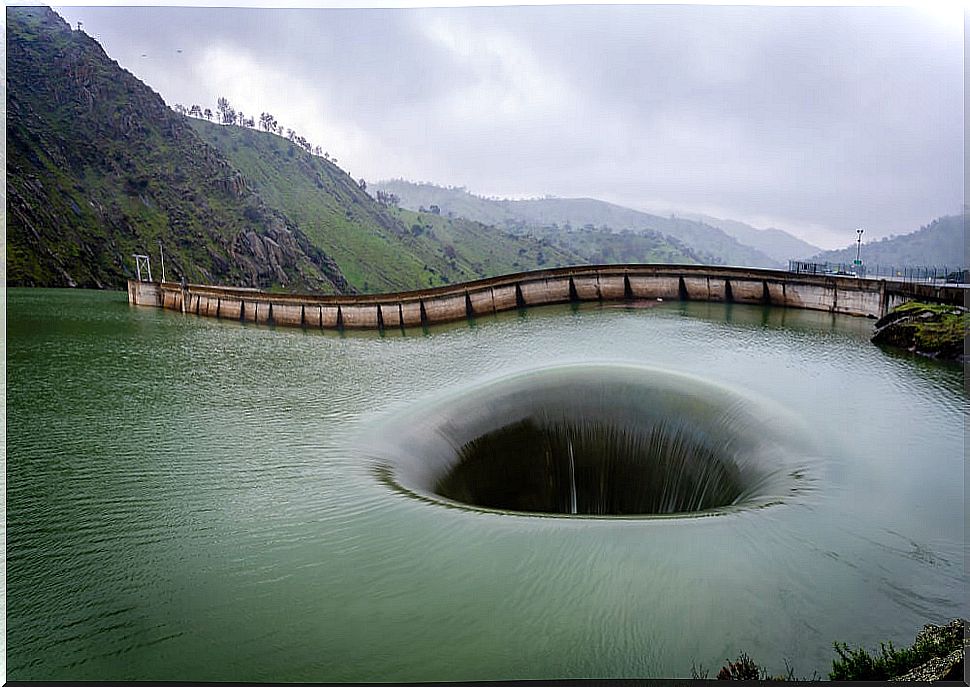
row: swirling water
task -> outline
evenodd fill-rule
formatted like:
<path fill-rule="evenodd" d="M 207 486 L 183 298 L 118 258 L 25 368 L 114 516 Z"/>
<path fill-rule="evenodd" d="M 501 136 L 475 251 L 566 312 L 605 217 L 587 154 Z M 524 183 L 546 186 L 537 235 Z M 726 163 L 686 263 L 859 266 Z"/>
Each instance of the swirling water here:
<path fill-rule="evenodd" d="M 964 420 L 968 407 L 961 368 L 879 350 L 867 342 L 871 321 L 812 312 L 704 303 L 668 303 L 650 309 L 556 306 L 387 336 L 264 328 L 128 306 L 122 293 L 10 289 L 7 306 L 7 672 L 11 679 L 73 679 L 407 681 L 582 677 L 686 677 L 694 664 L 715 668 L 742 650 L 779 672 L 786 658 L 802 676 L 828 671 L 834 639 L 875 646 L 882 639 L 906 644 L 921 624 L 967 614 L 964 529 Z M 817 444 L 805 473 L 813 489 L 785 503 L 707 518 L 627 519 L 542 518 L 455 508 L 412 496 L 376 477 L 374 459 L 360 448 L 408 413 L 496 378 L 563 363 L 622 363 L 696 376 L 799 419 Z"/>

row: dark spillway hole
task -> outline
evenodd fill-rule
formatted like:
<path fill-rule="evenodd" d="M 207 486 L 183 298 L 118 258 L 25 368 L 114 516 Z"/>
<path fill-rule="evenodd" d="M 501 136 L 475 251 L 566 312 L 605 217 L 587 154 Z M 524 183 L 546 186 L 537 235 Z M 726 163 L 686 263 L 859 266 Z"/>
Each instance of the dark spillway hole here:
<path fill-rule="evenodd" d="M 496 429 L 463 445 L 458 452 L 458 459 L 432 489 L 437 495 L 468 505 L 505 510 L 538 513 L 592 515 L 636 515 L 693 513 L 735 504 L 745 491 L 739 469 L 685 430 L 662 424 L 645 431 L 634 431 L 614 424 L 564 420 L 549 423 L 528 419 Z"/>
<path fill-rule="evenodd" d="M 790 476 L 803 468 L 804 432 L 790 418 L 772 406 L 688 376 L 635 366 L 570 364 L 520 373 L 417 403 L 397 418 L 373 427 L 367 445 L 389 483 L 414 496 L 447 505 L 512 513 L 596 517 L 639 517 L 708 514 L 741 508 L 758 508 L 788 499 L 807 483 L 794 483 Z"/>

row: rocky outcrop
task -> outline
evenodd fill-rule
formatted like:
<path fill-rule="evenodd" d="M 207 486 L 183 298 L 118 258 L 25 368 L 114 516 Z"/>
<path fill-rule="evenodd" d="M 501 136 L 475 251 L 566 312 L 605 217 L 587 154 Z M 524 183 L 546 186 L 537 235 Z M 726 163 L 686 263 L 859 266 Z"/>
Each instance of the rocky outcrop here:
<path fill-rule="evenodd" d="M 876 322 L 875 331 L 871 339 L 873 343 L 899 348 L 938 359 L 966 362 L 965 343 L 970 320 L 970 310 L 960 306 L 914 302 L 901 305 Z"/>
<path fill-rule="evenodd" d="M 294 222 L 280 211 L 268 207 L 242 174 L 220 152 L 201 139 L 186 118 L 172 111 L 158 94 L 110 59 L 94 39 L 71 28 L 47 7 L 14 7 L 7 10 L 7 199 L 7 277 L 9 285 L 120 288 L 134 271 L 132 253 L 151 253 L 155 264 L 162 241 L 167 279 L 255 287 L 284 286 L 308 291 L 337 292 L 348 291 L 346 279 L 333 260 L 311 242 Z"/>
<path fill-rule="evenodd" d="M 943 626 L 928 624 L 917 634 L 915 645 L 935 648 L 939 655 L 932 658 L 902 675 L 891 679 L 891 681 L 922 681 L 929 682 L 941 680 L 955 680 L 964 681 L 965 630 L 963 620 L 956 619 Z M 948 651 L 955 645 L 960 645 L 959 648 Z"/>

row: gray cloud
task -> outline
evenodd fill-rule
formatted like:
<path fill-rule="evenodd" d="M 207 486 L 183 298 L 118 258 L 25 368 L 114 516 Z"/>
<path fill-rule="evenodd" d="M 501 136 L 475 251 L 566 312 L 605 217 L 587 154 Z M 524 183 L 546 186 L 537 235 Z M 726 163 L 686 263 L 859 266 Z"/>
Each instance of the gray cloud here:
<path fill-rule="evenodd" d="M 485 195 L 587 195 L 647 209 L 697 211 L 785 228 L 824 246 L 847 244 L 861 225 L 873 237 L 910 231 L 940 214 L 957 212 L 963 202 L 963 47 L 961 26 L 947 27 L 929 15 L 910 8 L 655 6 L 549 6 L 398 10 L 299 10 L 168 8 L 58 8 L 68 21 L 80 20 L 114 58 L 161 93 L 169 103 L 210 105 L 222 94 L 250 115 L 266 109 L 335 155 L 351 173 L 371 179 L 397 176 L 466 186 Z"/>

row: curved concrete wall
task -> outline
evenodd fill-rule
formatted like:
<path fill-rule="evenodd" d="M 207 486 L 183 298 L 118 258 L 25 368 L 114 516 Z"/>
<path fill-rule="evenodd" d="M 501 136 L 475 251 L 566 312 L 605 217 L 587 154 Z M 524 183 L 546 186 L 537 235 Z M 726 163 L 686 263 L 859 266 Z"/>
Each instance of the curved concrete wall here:
<path fill-rule="evenodd" d="M 963 305 L 965 290 L 957 287 L 833 276 L 796 274 L 775 270 L 723 267 L 633 264 L 580 266 L 527 272 L 429 289 L 386 294 L 329 296 L 306 294 L 273 294 L 251 289 L 203 285 L 128 281 L 129 303 L 164 308 L 197 315 L 284 326 L 338 329 L 376 329 L 423 326 L 536 305 L 584 301 L 617 301 L 660 298 L 762 304 L 818 310 L 858 316 L 880 317 L 900 303 L 915 299 Z"/>

